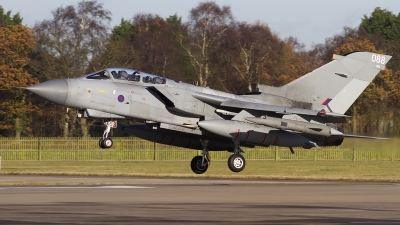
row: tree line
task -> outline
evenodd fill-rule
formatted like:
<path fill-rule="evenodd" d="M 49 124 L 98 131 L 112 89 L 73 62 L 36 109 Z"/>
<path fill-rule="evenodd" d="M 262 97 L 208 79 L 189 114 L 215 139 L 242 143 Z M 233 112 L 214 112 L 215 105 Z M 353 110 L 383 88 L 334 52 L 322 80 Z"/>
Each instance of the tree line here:
<path fill-rule="evenodd" d="M 96 1 L 82 1 L 74 5 L 61 6 L 52 12 L 52 18 L 37 22 L 32 28 L 22 25 L 23 19 L 19 13 L 15 14 L 0 7 L 0 136 L 84 136 L 100 136 L 103 130 L 101 120 L 77 118 L 75 110 L 53 104 L 18 87 L 24 87 L 48 80 L 62 78 L 73 78 L 108 67 L 121 67 L 132 68 L 173 79 L 191 83 L 196 80 L 200 85 L 232 93 L 254 92 L 257 83 L 275 86 L 281 86 L 331 61 L 333 54 L 343 54 L 355 51 L 369 51 L 393 56 L 386 69 L 380 73 L 346 114 L 353 116 L 344 127 L 345 131 L 352 133 L 365 134 L 398 135 L 400 131 L 400 121 L 398 117 L 398 106 L 400 99 L 400 16 L 386 9 L 377 8 L 369 15 L 365 15 L 361 20 L 359 26 L 354 28 L 344 27 L 342 33 L 326 38 L 324 43 L 314 45 L 309 50 L 295 37 L 282 39 L 263 22 L 249 23 L 235 20 L 229 6 L 220 6 L 213 2 L 201 2 L 190 11 L 188 21 L 184 23 L 178 14 L 163 18 L 157 15 L 140 13 L 133 15 L 131 19 L 122 19 L 119 25 L 111 28 L 107 25 L 111 20 L 111 13 Z M 122 123 L 134 123 L 134 120 L 123 120 Z"/>

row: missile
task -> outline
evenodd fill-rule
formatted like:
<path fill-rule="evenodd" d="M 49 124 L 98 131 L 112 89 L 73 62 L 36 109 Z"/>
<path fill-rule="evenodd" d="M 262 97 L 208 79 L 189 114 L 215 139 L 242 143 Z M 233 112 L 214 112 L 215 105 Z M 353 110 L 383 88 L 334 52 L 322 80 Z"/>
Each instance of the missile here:
<path fill-rule="evenodd" d="M 232 139 L 250 143 L 257 145 L 267 146 L 271 145 L 289 147 L 302 147 L 308 149 L 312 147 L 318 147 L 315 143 L 308 139 L 302 136 L 288 131 L 276 129 L 276 128 L 265 126 L 258 124 L 248 123 L 240 121 L 226 120 L 204 120 L 198 122 L 198 126 L 203 129 L 215 134 Z"/>
<path fill-rule="evenodd" d="M 327 137 L 331 136 L 331 134 L 339 135 L 344 134 L 326 125 L 322 124 L 318 124 L 314 123 L 297 121 L 293 120 L 276 118 L 272 117 L 264 116 L 260 118 L 250 117 L 243 118 L 246 120 L 251 122 L 268 126 L 279 129 L 285 130 L 289 130 L 303 133 L 317 135 L 321 135 Z"/>

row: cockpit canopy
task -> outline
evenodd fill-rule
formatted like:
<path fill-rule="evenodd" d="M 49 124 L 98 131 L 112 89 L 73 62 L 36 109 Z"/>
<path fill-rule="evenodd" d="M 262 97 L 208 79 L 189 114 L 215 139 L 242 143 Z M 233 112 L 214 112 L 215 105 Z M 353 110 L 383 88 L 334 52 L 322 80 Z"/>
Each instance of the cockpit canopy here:
<path fill-rule="evenodd" d="M 85 77 L 87 78 L 85 79 L 101 79 L 99 80 L 106 79 L 110 79 L 110 77 L 108 73 L 108 71 L 104 70 L 100 71 L 98 71 L 88 75 L 82 76 Z"/>
<path fill-rule="evenodd" d="M 158 76 L 151 74 L 150 74 L 136 70 L 121 68 L 107 68 L 107 69 L 95 72 L 91 74 L 83 76 L 87 79 L 96 79 L 101 80 L 110 79 L 128 81 L 139 82 L 143 83 L 156 84 L 165 84 L 167 80 L 163 77 Z"/>

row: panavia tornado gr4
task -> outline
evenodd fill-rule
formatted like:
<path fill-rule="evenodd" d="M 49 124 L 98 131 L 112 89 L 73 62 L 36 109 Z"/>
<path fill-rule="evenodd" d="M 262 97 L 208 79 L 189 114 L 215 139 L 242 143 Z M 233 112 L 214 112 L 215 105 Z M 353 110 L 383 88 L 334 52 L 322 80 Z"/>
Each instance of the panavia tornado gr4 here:
<path fill-rule="evenodd" d="M 302 147 L 307 149 L 320 146 L 339 146 L 345 137 L 358 138 L 376 138 L 370 137 L 344 134 L 341 129 L 334 124 L 347 122 L 344 114 L 379 72 L 384 69 L 391 56 L 366 52 L 355 52 L 344 55 L 334 55 L 331 62 L 281 87 L 258 85 L 259 92 L 249 94 L 237 95 L 177 81 L 131 69 L 119 68 L 109 68 L 74 79 L 60 79 L 48 81 L 28 87 L 26 89 L 54 103 L 77 109 L 80 116 L 108 119 L 103 137 L 99 141 L 100 148 L 109 148 L 114 144 L 109 135 L 110 129 L 116 127 L 116 119 L 133 118 L 142 119 L 145 123 L 122 127 L 139 138 L 159 143 L 203 151 L 201 156 L 195 156 L 191 162 L 191 168 L 194 173 L 201 174 L 207 171 L 210 161 L 209 151 L 228 151 L 233 153 L 228 160 L 228 168 L 234 172 L 243 171 L 246 163 L 240 146 L 252 147 L 257 146 L 286 146 L 293 152 L 293 147 Z"/>

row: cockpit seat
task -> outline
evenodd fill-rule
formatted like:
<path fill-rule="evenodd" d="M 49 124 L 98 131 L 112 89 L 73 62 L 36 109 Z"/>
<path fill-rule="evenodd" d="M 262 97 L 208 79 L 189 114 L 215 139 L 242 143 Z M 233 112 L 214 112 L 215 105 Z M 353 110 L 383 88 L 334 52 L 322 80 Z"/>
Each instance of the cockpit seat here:
<path fill-rule="evenodd" d="M 136 81 L 136 82 L 140 81 L 140 74 L 137 72 L 134 73 L 130 75 L 129 74 L 127 80 L 132 81 Z"/>

